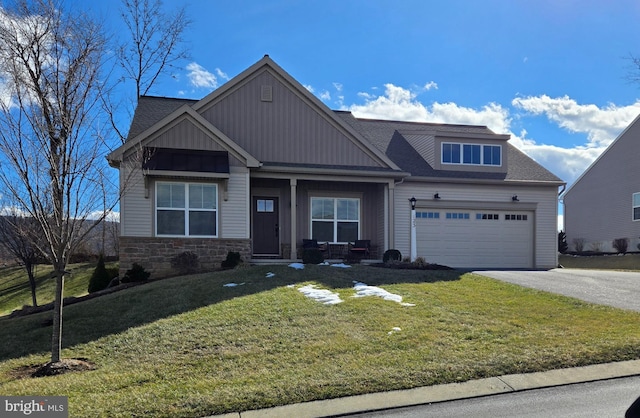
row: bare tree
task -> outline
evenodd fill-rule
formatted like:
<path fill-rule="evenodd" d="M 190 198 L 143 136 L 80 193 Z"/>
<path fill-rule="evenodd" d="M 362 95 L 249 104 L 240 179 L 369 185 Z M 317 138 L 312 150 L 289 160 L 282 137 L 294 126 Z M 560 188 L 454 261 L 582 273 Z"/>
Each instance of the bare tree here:
<path fill-rule="evenodd" d="M 123 9 L 122 17 L 129 31 L 130 38 L 123 42 L 118 49 L 118 61 L 124 70 L 127 78 L 133 80 L 136 86 L 136 99 L 147 94 L 160 77 L 182 60 L 188 59 L 188 51 L 183 45 L 183 34 L 185 30 L 191 23 L 187 16 L 185 7 L 180 8 L 173 14 L 166 14 L 162 12 L 162 0 L 122 0 Z"/>
<path fill-rule="evenodd" d="M 37 306 L 35 270 L 38 261 L 42 260 L 42 254 L 38 248 L 39 234 L 39 226 L 33 218 L 22 215 L 14 208 L 10 208 L 11 213 L 0 216 L 0 242 L 23 266 L 27 274 L 31 292 L 33 306 Z"/>
<path fill-rule="evenodd" d="M 0 102 L 0 181 L 6 194 L 37 222 L 44 241 L 42 252 L 53 265 L 56 284 L 51 351 L 51 365 L 61 361 L 63 291 L 67 264 L 74 248 L 91 229 L 85 225 L 89 217 L 103 219 L 118 200 L 118 185 L 111 181 L 104 157 L 105 153 L 104 121 L 100 105 L 104 87 L 101 73 L 108 42 L 100 25 L 80 10 L 66 10 L 63 4 L 48 0 L 16 0 L 5 3 L 0 11 L 0 74 L 6 98 Z"/>

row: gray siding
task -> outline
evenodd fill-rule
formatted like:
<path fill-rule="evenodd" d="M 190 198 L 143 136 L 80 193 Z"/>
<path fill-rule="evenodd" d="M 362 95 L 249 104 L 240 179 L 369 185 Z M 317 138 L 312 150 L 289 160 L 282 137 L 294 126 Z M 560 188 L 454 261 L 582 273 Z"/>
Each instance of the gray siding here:
<path fill-rule="evenodd" d="M 327 115 L 296 94 L 268 71 L 264 71 L 201 113 L 208 120 L 257 159 L 264 162 L 272 162 L 358 166 L 383 167 L 352 141 L 353 139 L 331 122 Z M 264 102 L 259 99 L 262 85 L 271 85 L 273 89 L 273 102 Z"/>
<path fill-rule="evenodd" d="M 586 240 L 584 250 L 594 250 L 598 248 L 603 251 L 613 251 L 611 243 L 615 238 L 630 238 L 629 250 L 635 250 L 640 236 L 640 221 L 632 221 L 632 194 L 640 191 L 640 166 L 638 162 L 638 151 L 640 147 L 640 123 L 637 119 L 602 155 L 567 192 L 564 197 L 565 227 L 570 251 L 575 249 L 572 241 L 580 238 Z"/>
<path fill-rule="evenodd" d="M 221 199 L 220 204 L 219 222 L 220 224 L 220 238 L 249 238 L 249 218 L 250 216 L 249 211 L 250 205 L 248 200 L 249 192 L 249 172 L 247 168 L 232 167 L 228 185 L 227 200 Z"/>
<path fill-rule="evenodd" d="M 551 268 L 557 266 L 557 187 L 511 186 L 432 184 L 406 182 L 396 187 L 395 212 L 395 246 L 402 253 L 403 257 L 410 255 L 410 205 L 409 200 L 413 195 L 418 199 L 431 200 L 436 192 L 442 197 L 440 202 L 453 201 L 462 201 L 477 202 L 480 209 L 485 202 L 509 203 L 513 194 L 517 195 L 522 203 L 533 202 L 538 204 L 535 211 L 534 252 L 534 258 L 535 268 Z M 514 203 L 512 207 L 517 208 L 518 203 Z"/>
<path fill-rule="evenodd" d="M 191 122 L 190 120 L 184 119 L 175 125 L 164 131 L 148 142 L 147 146 L 182 149 L 218 151 L 226 151 L 228 150 L 224 147 L 213 138 Z M 233 166 L 242 166 L 243 164 L 230 153 L 229 158 L 229 163 Z"/>
<path fill-rule="evenodd" d="M 145 188 L 141 169 L 133 169 L 124 165 L 120 169 L 121 178 L 124 183 L 123 188 L 123 193 L 120 204 L 121 218 L 121 236 L 138 237 L 148 237 L 152 236 L 152 204 L 151 200 L 145 197 Z"/>

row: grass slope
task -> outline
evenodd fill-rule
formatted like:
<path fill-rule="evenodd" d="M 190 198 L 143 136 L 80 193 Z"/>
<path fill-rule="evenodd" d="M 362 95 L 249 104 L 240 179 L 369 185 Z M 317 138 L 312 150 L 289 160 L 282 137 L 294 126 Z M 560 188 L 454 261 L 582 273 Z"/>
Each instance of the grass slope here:
<path fill-rule="evenodd" d="M 12 266 L 0 269 L 0 316 L 7 315 L 16 309 L 20 309 L 25 305 L 32 305 L 31 293 L 27 277 L 23 267 L 17 266 Z M 69 265 L 67 269 L 72 274 L 65 276 L 65 297 L 86 295 L 89 281 L 95 267 L 95 263 L 79 263 Z M 55 279 L 51 277 L 52 265 L 38 265 L 35 272 L 36 278 L 36 293 L 38 305 L 43 305 L 53 301 L 55 290 Z M 107 267 L 117 266 L 117 263 L 107 263 Z"/>
<path fill-rule="evenodd" d="M 51 329 L 40 325 L 46 313 L 0 321 L 0 393 L 7 395 L 69 395 L 70 416 L 172 416 L 193 417 L 371 392 L 462 381 L 491 376 L 640 358 L 640 314 L 586 303 L 469 274 L 452 271 L 401 271 L 362 266 L 345 269 L 311 265 L 300 271 L 284 266 L 260 266 L 158 281 L 66 307 L 65 312 L 63 357 L 86 357 L 97 365 L 97 370 L 36 379 L 16 378 L 16 369 L 47 361 Z M 405 306 L 378 298 L 354 298 L 353 280 L 380 286 L 417 306 Z M 327 306 L 305 297 L 296 289 L 307 282 L 339 293 L 344 303 Z M 223 287 L 230 282 L 245 284 L 235 287 Z M 266 272 L 274 272 L 276 277 L 266 278 Z"/>

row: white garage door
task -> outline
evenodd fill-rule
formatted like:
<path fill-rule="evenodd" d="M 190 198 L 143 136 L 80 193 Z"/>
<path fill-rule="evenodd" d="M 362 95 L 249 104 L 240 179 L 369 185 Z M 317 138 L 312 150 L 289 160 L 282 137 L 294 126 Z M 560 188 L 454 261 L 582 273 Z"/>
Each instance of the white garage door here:
<path fill-rule="evenodd" d="M 462 268 L 533 268 L 533 212 L 523 211 L 475 211 L 455 209 L 447 210 L 418 210 L 416 212 L 417 242 L 417 255 L 424 258 L 427 262 Z"/>

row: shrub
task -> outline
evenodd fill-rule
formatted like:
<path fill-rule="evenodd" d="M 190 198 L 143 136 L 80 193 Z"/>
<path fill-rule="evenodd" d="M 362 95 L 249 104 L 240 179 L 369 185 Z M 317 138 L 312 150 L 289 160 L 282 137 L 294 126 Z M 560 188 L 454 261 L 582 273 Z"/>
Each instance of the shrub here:
<path fill-rule="evenodd" d="M 221 262 L 221 267 L 224 269 L 232 269 L 234 268 L 242 262 L 242 260 L 241 256 L 239 252 L 235 252 L 229 251 L 227 255 L 226 259 Z"/>
<path fill-rule="evenodd" d="M 106 269 L 104 259 L 100 254 L 97 265 L 91 276 L 88 287 L 88 292 L 93 293 L 107 288 L 112 278 L 109 274 L 108 270 Z"/>
<path fill-rule="evenodd" d="M 617 251 L 619 253 L 626 253 L 628 248 L 629 243 L 629 239 L 627 238 L 618 238 L 613 240 L 612 245 Z"/>
<path fill-rule="evenodd" d="M 402 260 L 402 256 L 400 251 L 396 249 L 388 249 L 383 255 L 383 261 L 385 264 L 391 262 L 398 262 Z"/>
<path fill-rule="evenodd" d="M 558 233 L 558 251 L 563 254 L 567 252 L 568 250 L 568 245 L 566 239 L 566 234 L 563 230 Z"/>
<path fill-rule="evenodd" d="M 319 249 L 314 248 L 304 249 L 302 260 L 304 264 L 319 264 L 324 262 L 324 257 L 322 253 Z"/>
<path fill-rule="evenodd" d="M 181 274 L 191 274 L 197 272 L 199 268 L 199 264 L 198 255 L 189 251 L 180 253 L 171 259 L 171 264 L 172 268 L 176 270 Z"/>
<path fill-rule="evenodd" d="M 428 265 L 427 261 L 422 257 L 418 257 L 414 260 L 412 264 L 417 267 L 424 267 Z"/>
<path fill-rule="evenodd" d="M 573 239 L 573 243 L 575 250 L 575 251 L 579 253 L 583 251 L 585 242 L 585 239 L 583 238 L 575 238 Z"/>
<path fill-rule="evenodd" d="M 136 263 L 133 263 L 132 268 L 126 271 L 125 275 L 122 279 L 122 283 L 141 282 L 147 281 L 151 274 L 145 270 L 142 266 Z"/>

